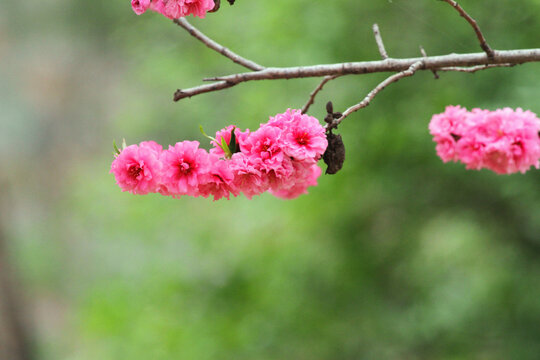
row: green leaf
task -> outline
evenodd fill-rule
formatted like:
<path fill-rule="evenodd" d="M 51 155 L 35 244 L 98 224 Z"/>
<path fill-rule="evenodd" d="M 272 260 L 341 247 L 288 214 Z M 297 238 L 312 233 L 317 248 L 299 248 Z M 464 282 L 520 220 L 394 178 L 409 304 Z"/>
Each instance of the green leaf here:
<path fill-rule="evenodd" d="M 221 147 L 223 150 L 226 156 L 226 157 L 230 159 L 232 155 L 231 151 L 224 138 L 223 136 L 221 139 Z"/>
<path fill-rule="evenodd" d="M 127 146 L 125 138 L 123 138 L 122 145 L 122 149 L 125 149 Z"/>

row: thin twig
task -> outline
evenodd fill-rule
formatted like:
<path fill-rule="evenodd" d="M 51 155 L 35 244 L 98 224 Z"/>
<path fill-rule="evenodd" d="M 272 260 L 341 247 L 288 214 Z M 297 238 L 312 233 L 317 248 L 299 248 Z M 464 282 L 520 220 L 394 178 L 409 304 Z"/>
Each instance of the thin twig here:
<path fill-rule="evenodd" d="M 474 73 L 478 71 L 499 67 L 513 67 L 519 64 L 492 64 L 490 65 L 482 65 L 470 67 L 444 67 L 439 69 L 439 71 L 448 71 L 457 72 Z"/>
<path fill-rule="evenodd" d="M 225 81 L 221 81 L 215 83 L 204 85 L 189 89 L 181 90 L 177 90 L 174 95 L 174 101 L 178 101 L 182 99 L 209 92 L 219 91 L 236 85 L 237 84 Z"/>
<path fill-rule="evenodd" d="M 254 71 L 263 70 L 264 67 L 250 60 L 246 59 L 223 46 L 211 39 L 189 23 L 185 18 L 173 19 L 173 22 L 180 26 L 189 32 L 192 36 L 196 38 L 203 43 L 208 47 L 218 52 L 224 56 L 228 58 L 234 62 L 247 68 Z"/>
<path fill-rule="evenodd" d="M 273 67 L 262 70 L 206 79 L 210 81 L 219 81 L 214 84 L 207 84 L 187 89 L 177 91 L 174 97 L 175 101 L 200 94 L 232 87 L 244 82 L 260 80 L 293 79 L 297 78 L 320 77 L 335 75 L 345 75 L 387 72 L 398 72 L 406 70 L 416 62 L 423 61 L 424 65 L 421 70 L 439 70 L 443 68 L 460 67 L 458 68 L 482 65 L 521 64 L 531 62 L 540 62 L 540 48 L 533 49 L 497 51 L 493 58 L 486 57 L 486 53 L 455 54 L 405 59 L 390 58 L 385 60 L 308 66 L 277 68 Z"/>
<path fill-rule="evenodd" d="M 330 81 L 338 77 L 338 75 L 328 75 L 330 76 L 325 76 L 323 79 L 313 91 L 310 95 L 310 96 L 307 102 L 303 107 L 301 112 L 304 114 L 308 111 L 310 107 L 314 102 L 315 98 L 319 92 L 323 89 L 324 85 Z"/>
<path fill-rule="evenodd" d="M 493 58 L 495 55 L 495 53 L 488 44 L 476 21 L 454 0 L 442 0 L 454 7 L 459 13 L 462 17 L 466 19 L 473 28 L 480 43 L 481 48 L 484 50 L 488 57 Z"/>
<path fill-rule="evenodd" d="M 383 60 L 388 59 L 388 55 L 386 51 L 378 25 L 376 22 L 373 26 L 373 31 L 374 35 L 379 51 L 380 54 L 383 59 Z"/>
<path fill-rule="evenodd" d="M 420 69 L 425 63 L 421 60 L 412 64 L 408 69 L 393 75 L 389 77 L 382 82 L 378 85 L 371 91 L 368 94 L 361 102 L 355 105 L 350 107 L 343 113 L 341 117 L 335 120 L 331 123 L 326 125 L 327 130 L 337 127 L 346 117 L 355 112 L 359 110 L 368 106 L 375 97 L 375 96 L 389 85 L 400 80 L 400 79 L 414 75 L 416 71 Z"/>
<path fill-rule="evenodd" d="M 420 51 L 422 55 L 424 58 L 425 60 L 428 57 L 426 52 L 424 48 L 421 45 L 420 47 Z M 440 78 L 436 70 L 433 69 L 431 70 L 433 74 L 435 79 L 439 79 Z"/>

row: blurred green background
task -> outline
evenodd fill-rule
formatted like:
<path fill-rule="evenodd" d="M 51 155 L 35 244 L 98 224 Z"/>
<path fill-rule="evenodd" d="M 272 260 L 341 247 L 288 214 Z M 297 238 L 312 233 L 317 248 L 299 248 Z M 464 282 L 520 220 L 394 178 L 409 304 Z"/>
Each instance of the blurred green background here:
<path fill-rule="evenodd" d="M 335 176 L 321 176 L 318 187 L 296 200 L 283 201 L 266 194 L 251 200 L 170 199 L 159 195 L 135 196 L 120 191 L 109 171 L 113 139 L 136 143 L 150 139 L 166 145 L 190 138 L 208 144 L 198 131 L 201 124 L 209 134 L 229 124 L 254 129 L 271 115 L 303 106 L 318 79 L 254 82 L 172 103 L 174 90 L 198 85 L 203 77 L 245 71 L 190 37 L 185 31 L 157 13 L 135 16 L 128 1 L 3 0 L 0 6 L 0 168 L 2 239 L 20 297 L 17 303 L 30 335 L 33 358 L 46 360 L 181 359 L 540 359 L 540 171 L 501 177 L 489 171 L 466 171 L 461 164 L 442 164 L 427 129 L 431 116 L 450 104 L 484 108 L 521 107 L 540 114 L 540 64 L 531 64 L 470 74 L 443 73 L 437 81 L 430 72 L 421 72 L 386 89 L 365 109 L 348 118 L 339 128 L 348 150 L 344 169 Z M 417 57 L 420 44 L 432 55 L 481 51 L 470 27 L 448 4 L 434 0 L 321 0 L 239 1 L 232 7 L 225 2 L 219 12 L 191 22 L 220 43 L 265 66 L 289 66 L 379 59 L 370 26 L 378 22 L 390 57 Z M 534 48 L 540 45 L 540 0 L 462 1 L 462 5 L 476 18 L 493 48 L 500 49 Z M 322 120 L 326 101 L 332 100 L 339 111 L 361 100 L 387 73 L 339 78 L 326 86 L 309 113 Z"/>

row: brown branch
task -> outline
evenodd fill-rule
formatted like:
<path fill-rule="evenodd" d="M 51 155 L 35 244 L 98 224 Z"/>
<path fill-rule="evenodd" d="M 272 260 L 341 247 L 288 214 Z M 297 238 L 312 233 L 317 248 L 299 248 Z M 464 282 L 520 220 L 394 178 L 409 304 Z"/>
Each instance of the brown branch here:
<path fill-rule="evenodd" d="M 457 67 L 493 64 L 513 63 L 518 64 L 529 62 L 540 62 L 540 49 L 526 49 L 524 50 L 518 50 L 496 51 L 494 58 L 488 58 L 485 53 L 453 54 L 438 56 L 402 59 L 390 58 L 386 60 L 378 61 L 354 62 L 323 65 L 277 68 L 267 68 L 264 70 L 254 72 L 235 74 L 226 76 L 210 78 L 205 80 L 212 81 L 228 81 L 236 83 L 258 80 L 293 79 L 297 78 L 318 77 L 330 75 L 340 75 L 363 74 L 383 72 L 397 72 L 407 70 L 413 63 L 424 60 L 425 64 L 424 70 L 438 69 L 442 67 L 459 66 Z"/>
<path fill-rule="evenodd" d="M 489 69 L 499 67 L 513 67 L 519 64 L 513 64 L 507 63 L 509 64 L 500 64 L 482 65 L 470 67 L 448 67 L 440 68 L 439 71 L 446 71 L 472 73 L 474 73 L 481 70 Z"/>
<path fill-rule="evenodd" d="M 480 43 L 480 46 L 488 56 L 488 57 L 493 58 L 495 55 L 495 53 L 488 44 L 476 21 L 454 0 L 442 0 L 454 7 L 459 13 L 462 17 L 466 19 L 473 28 Z"/>
<path fill-rule="evenodd" d="M 359 110 L 368 106 L 375 97 L 375 96 L 389 85 L 400 80 L 402 78 L 411 76 L 415 74 L 417 70 L 421 69 L 423 65 L 423 61 L 417 61 L 411 65 L 408 69 L 393 75 L 389 77 L 382 82 L 378 85 L 371 91 L 368 94 L 361 102 L 355 105 L 350 107 L 343 113 L 341 117 L 326 125 L 327 130 L 335 128 L 347 117 L 351 114 Z"/>
<path fill-rule="evenodd" d="M 321 65 L 279 68 L 273 67 L 247 73 L 242 73 L 206 79 L 208 81 L 217 81 L 217 83 L 203 85 L 188 89 L 176 91 L 174 101 L 200 94 L 232 87 L 244 82 L 260 80 L 288 79 L 342 75 L 363 74 L 385 72 L 400 72 L 406 70 L 416 62 L 423 61 L 423 66 L 420 70 L 439 70 L 445 68 L 459 67 L 460 68 L 477 66 L 511 64 L 515 65 L 530 62 L 540 62 L 540 49 L 532 49 L 495 51 L 492 59 L 484 53 L 453 54 L 438 56 L 402 59 L 391 58 L 377 61 L 355 62 Z"/>
<path fill-rule="evenodd" d="M 383 60 L 388 59 L 388 55 L 385 48 L 380 32 L 378 25 L 376 22 L 373 26 L 373 31 L 374 35 L 379 51 L 380 54 L 383 59 Z"/>
<path fill-rule="evenodd" d="M 314 103 L 315 98 L 319 92 L 323 89 L 324 85 L 330 81 L 338 77 L 337 75 L 328 75 L 330 76 L 325 76 L 323 79 L 314 90 L 310 95 L 310 96 L 307 102 L 303 107 L 301 111 L 303 115 L 304 114 L 308 111 L 310 106 Z"/>
<path fill-rule="evenodd" d="M 236 85 L 235 83 L 224 81 L 214 83 L 200 86 L 188 89 L 182 90 L 178 89 L 175 93 L 173 97 L 174 101 L 178 101 L 182 99 L 209 92 L 217 91 L 232 87 Z"/>
<path fill-rule="evenodd" d="M 250 60 L 246 59 L 223 46 L 211 39 L 189 23 L 185 18 L 173 19 L 173 22 L 180 26 L 189 32 L 192 36 L 196 38 L 203 43 L 208 47 L 216 51 L 234 62 L 247 68 L 254 71 L 263 70 L 264 67 Z"/>
<path fill-rule="evenodd" d="M 420 47 L 420 51 L 422 55 L 424 58 L 425 60 L 428 57 L 426 52 L 424 48 L 421 45 Z M 433 70 L 431 70 L 433 74 L 435 79 L 439 79 L 440 78 L 437 72 L 438 71 L 431 69 Z"/>

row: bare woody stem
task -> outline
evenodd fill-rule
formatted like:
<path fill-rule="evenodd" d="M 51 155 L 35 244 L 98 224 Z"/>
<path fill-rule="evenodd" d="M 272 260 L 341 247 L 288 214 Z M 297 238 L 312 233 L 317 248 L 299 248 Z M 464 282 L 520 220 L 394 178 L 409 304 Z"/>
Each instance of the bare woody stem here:
<path fill-rule="evenodd" d="M 465 18 L 473 28 L 480 43 L 481 47 L 488 56 L 488 57 L 493 58 L 495 55 L 495 53 L 488 44 L 476 21 L 454 0 L 441 0 L 449 4 L 455 8 L 463 18 Z"/>
<path fill-rule="evenodd" d="M 388 55 L 383 42 L 378 25 L 376 22 L 373 26 L 373 31 L 374 35 L 379 51 L 380 54 L 383 60 L 388 59 Z"/>
<path fill-rule="evenodd" d="M 416 71 L 420 69 L 423 65 L 423 61 L 421 60 L 414 63 L 406 70 L 400 72 L 389 77 L 382 82 L 373 89 L 368 94 L 361 102 L 350 107 L 344 111 L 341 117 L 335 120 L 331 123 L 326 125 L 327 130 L 331 130 L 332 128 L 336 128 L 343 120 L 351 114 L 359 110 L 368 106 L 378 93 L 385 89 L 389 85 L 400 80 L 400 79 L 414 75 Z"/>
<path fill-rule="evenodd" d="M 454 0 L 442 0 L 454 7 L 469 23 L 473 27 L 484 53 L 454 54 L 428 57 L 424 49 L 420 47 L 423 58 L 395 59 L 388 56 L 377 24 L 373 24 L 373 32 L 382 61 L 353 62 L 323 65 L 278 68 L 274 67 L 266 68 L 237 54 L 213 40 L 194 27 L 184 18 L 173 20 L 176 24 L 188 31 L 191 35 L 213 50 L 218 52 L 238 64 L 252 71 L 224 76 L 204 79 L 213 83 L 203 85 L 183 90 L 179 89 L 174 93 L 174 101 L 201 94 L 226 89 L 247 81 L 289 79 L 313 77 L 324 77 L 318 85 L 312 92 L 307 102 L 302 109 L 302 113 L 306 113 L 314 102 L 317 95 L 328 82 L 340 76 L 385 72 L 395 72 L 373 89 L 361 102 L 348 108 L 339 118 L 327 124 L 325 129 L 330 130 L 336 127 L 351 114 L 363 108 L 367 107 L 378 94 L 389 85 L 403 78 L 411 76 L 420 70 L 431 70 L 438 79 L 437 71 L 447 71 L 473 73 L 477 71 L 498 67 L 509 67 L 528 62 L 540 62 L 540 49 L 532 49 L 501 51 L 494 51 L 488 44 L 475 20 Z"/>
<path fill-rule="evenodd" d="M 307 102 L 303 107 L 301 111 L 303 115 L 304 114 L 307 113 L 310 107 L 314 102 L 315 98 L 319 92 L 323 89 L 324 85 L 330 81 L 338 77 L 338 75 L 328 75 L 330 76 L 325 76 L 323 79 L 314 90 L 310 95 L 310 96 Z"/>
<path fill-rule="evenodd" d="M 422 55 L 425 58 L 423 59 L 427 58 L 427 54 L 425 50 L 421 45 L 420 47 L 420 51 Z M 433 74 L 435 79 L 439 79 L 440 78 L 436 70 L 431 70 Z"/>
<path fill-rule="evenodd" d="M 204 93 L 217 91 L 229 88 L 236 85 L 235 83 L 224 81 L 221 81 L 210 84 L 202 85 L 195 88 L 188 89 L 184 90 L 179 89 L 175 92 L 174 97 L 174 102 L 184 98 L 190 97 Z"/>
<path fill-rule="evenodd" d="M 439 71 L 452 72 L 474 73 L 483 70 L 498 67 L 512 67 L 516 66 L 516 64 L 512 64 L 508 63 L 510 64 L 501 64 L 483 65 L 468 67 L 448 67 L 440 68 Z"/>
<path fill-rule="evenodd" d="M 402 59 L 397 59 L 393 58 L 380 61 L 353 62 L 322 65 L 277 68 L 275 67 L 253 72 L 236 74 L 226 76 L 204 79 L 207 81 L 228 81 L 236 83 L 259 80 L 293 79 L 297 78 L 320 77 L 330 75 L 356 75 L 372 73 L 387 72 L 397 72 L 406 70 L 413 64 L 419 61 L 424 61 L 424 65 L 421 70 L 429 70 L 455 66 L 462 67 L 482 65 L 503 64 L 520 64 L 530 62 L 540 62 L 540 49 L 535 49 L 513 50 L 497 51 L 493 58 L 488 58 L 485 53 L 453 54 L 439 56 L 421 57 Z"/>
<path fill-rule="evenodd" d="M 453 68 L 481 66 L 485 69 L 501 66 L 515 65 L 530 62 L 540 62 L 540 48 L 534 49 L 495 51 L 493 57 L 489 57 L 484 53 L 454 54 L 416 58 L 398 59 L 390 58 L 385 60 L 375 61 L 341 63 L 335 64 L 280 68 L 272 67 L 257 71 L 236 74 L 220 77 L 205 79 L 207 81 L 216 81 L 216 84 L 198 86 L 190 89 L 178 90 L 173 97 L 175 101 L 185 98 L 205 93 L 235 86 L 240 83 L 261 80 L 293 79 L 300 78 L 351 75 L 386 72 L 402 72 L 418 61 L 422 61 L 423 65 L 419 70 L 439 70 L 445 67 L 447 71 L 457 71 Z"/>
<path fill-rule="evenodd" d="M 254 71 L 263 70 L 264 67 L 250 60 L 246 59 L 227 48 L 218 43 L 205 35 L 200 31 L 189 23 L 185 18 L 173 19 L 173 22 L 180 26 L 186 30 L 194 37 L 211 49 L 216 51 L 236 63 L 249 69 Z"/>

